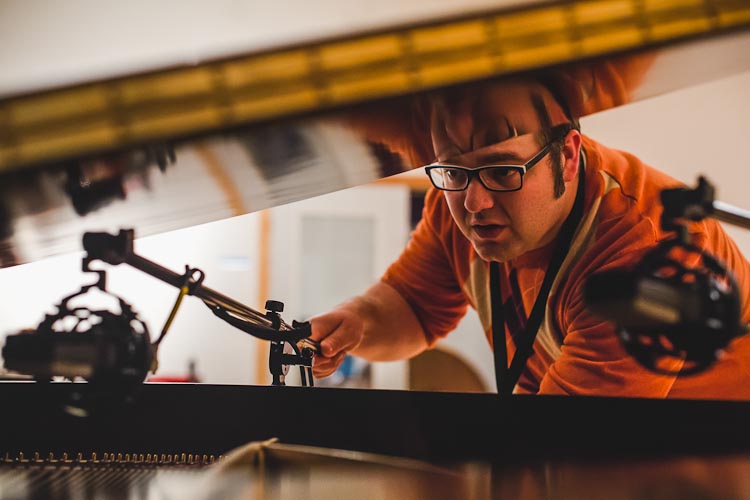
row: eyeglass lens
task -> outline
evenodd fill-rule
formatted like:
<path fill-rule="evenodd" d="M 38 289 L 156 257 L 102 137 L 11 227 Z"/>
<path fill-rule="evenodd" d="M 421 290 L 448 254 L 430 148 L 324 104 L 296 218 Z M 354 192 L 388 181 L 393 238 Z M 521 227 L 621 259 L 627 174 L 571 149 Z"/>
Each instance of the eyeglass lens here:
<path fill-rule="evenodd" d="M 476 170 L 465 170 L 460 168 L 450 167 L 437 167 L 430 170 L 430 177 L 437 188 L 447 190 L 462 190 L 468 187 L 470 180 L 473 175 L 478 175 L 483 185 L 488 189 L 500 191 L 515 190 L 521 188 L 522 177 L 520 169 L 514 167 L 498 166 L 491 166 Z"/>

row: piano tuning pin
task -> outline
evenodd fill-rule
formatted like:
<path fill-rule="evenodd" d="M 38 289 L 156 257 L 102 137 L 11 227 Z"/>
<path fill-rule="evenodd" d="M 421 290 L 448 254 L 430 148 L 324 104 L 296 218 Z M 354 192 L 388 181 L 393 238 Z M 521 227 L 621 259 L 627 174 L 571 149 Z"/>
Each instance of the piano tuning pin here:
<path fill-rule="evenodd" d="M 34 452 L 34 456 L 33 461 L 36 462 L 41 462 L 39 452 Z"/>
<path fill-rule="evenodd" d="M 162 464 L 166 463 L 166 458 L 165 454 L 162 453 L 160 457 L 160 463 Z"/>
<path fill-rule="evenodd" d="M 206 454 L 205 453 L 202 457 L 202 461 L 201 463 L 205 465 L 206 464 L 208 464 L 208 458 Z"/>
<path fill-rule="evenodd" d="M 145 461 L 144 454 L 139 454 L 139 461 L 140 463 L 144 463 Z"/>
<path fill-rule="evenodd" d="M 83 458 L 83 454 L 79 452 L 76 456 L 76 462 L 78 463 L 82 463 L 84 462 Z"/>
<path fill-rule="evenodd" d="M 117 461 L 118 463 L 122 461 L 122 455 L 121 453 L 117 453 L 116 459 L 116 463 Z"/>
<path fill-rule="evenodd" d="M 51 452 L 49 452 L 47 459 L 48 462 L 51 463 L 56 463 L 57 461 L 55 458 L 53 453 Z"/>
<path fill-rule="evenodd" d="M 97 453 L 96 452 L 92 452 L 90 460 L 95 463 L 98 463 L 97 457 Z"/>
<path fill-rule="evenodd" d="M 19 462 L 24 463 L 28 462 L 28 461 L 25 457 L 23 452 L 19 452 L 18 459 Z"/>
<path fill-rule="evenodd" d="M 146 462 L 147 464 L 151 464 L 152 455 L 149 452 L 146 456 Z"/>
<path fill-rule="evenodd" d="M 186 454 L 184 453 L 182 453 L 180 457 L 180 460 L 181 464 L 185 464 L 186 462 Z"/>

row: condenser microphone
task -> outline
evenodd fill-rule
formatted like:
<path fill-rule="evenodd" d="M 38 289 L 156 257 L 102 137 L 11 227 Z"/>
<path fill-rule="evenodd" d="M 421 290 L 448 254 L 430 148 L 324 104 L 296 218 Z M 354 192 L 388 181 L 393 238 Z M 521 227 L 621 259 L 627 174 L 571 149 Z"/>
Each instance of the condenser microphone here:
<path fill-rule="evenodd" d="M 86 319 L 91 321 L 84 331 L 56 331 L 44 327 L 20 332 L 6 337 L 2 352 L 5 368 L 11 371 L 32 376 L 38 380 L 47 380 L 59 376 L 72 380 L 81 378 L 93 383 L 112 384 L 135 384 L 143 381 L 151 367 L 154 355 L 147 333 L 140 331 L 140 326 L 130 318 L 107 311 L 88 311 Z"/>
<path fill-rule="evenodd" d="M 663 330 L 688 325 L 694 325 L 704 321 L 709 316 L 716 316 L 711 298 L 707 296 L 708 292 L 699 287 L 697 283 L 674 283 L 658 277 L 637 274 L 629 271 L 615 270 L 592 275 L 587 281 L 584 291 L 584 299 L 587 305 L 593 312 L 623 328 L 635 330 Z M 721 321 L 723 314 L 719 314 L 717 319 Z"/>
<path fill-rule="evenodd" d="M 680 370 L 682 374 L 701 371 L 713 363 L 732 339 L 743 333 L 744 329 L 741 319 L 739 296 L 733 279 L 711 272 L 704 268 L 687 269 L 670 260 L 660 260 L 658 265 L 640 266 L 633 271 L 613 270 L 592 275 L 584 286 L 584 302 L 593 313 L 615 324 L 618 334 L 626 349 L 641 364 L 655 371 L 664 371 L 662 361 L 667 357 L 685 360 Z"/>

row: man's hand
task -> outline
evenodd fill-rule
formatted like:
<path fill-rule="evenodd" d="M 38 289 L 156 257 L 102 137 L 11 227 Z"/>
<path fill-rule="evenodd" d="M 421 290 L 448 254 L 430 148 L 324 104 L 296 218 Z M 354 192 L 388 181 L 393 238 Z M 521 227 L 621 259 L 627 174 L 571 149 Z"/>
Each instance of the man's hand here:
<path fill-rule="evenodd" d="M 312 330 L 311 339 L 321 342 L 321 352 L 315 356 L 313 367 L 314 376 L 320 378 L 330 376 L 343 361 L 348 351 L 355 349 L 361 343 L 364 332 L 364 322 L 359 316 L 347 310 L 337 309 L 319 316 L 313 317 L 310 321 Z"/>
<path fill-rule="evenodd" d="M 371 361 L 390 361 L 412 357 L 427 348 L 427 340 L 419 322 L 410 307 L 397 291 L 384 282 L 378 282 L 361 295 L 353 298 L 327 313 L 311 318 L 311 339 L 321 342 L 321 353 L 316 354 L 313 365 L 313 373 L 315 377 L 325 377 L 333 373 L 343 361 L 348 352 Z"/>

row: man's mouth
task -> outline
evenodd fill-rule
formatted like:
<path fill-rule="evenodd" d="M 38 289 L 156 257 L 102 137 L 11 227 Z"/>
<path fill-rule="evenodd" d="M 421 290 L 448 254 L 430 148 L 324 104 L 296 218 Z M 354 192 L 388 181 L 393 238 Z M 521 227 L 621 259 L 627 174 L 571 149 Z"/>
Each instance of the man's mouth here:
<path fill-rule="evenodd" d="M 481 239 L 494 239 L 498 237 L 508 226 L 496 224 L 483 224 L 481 225 L 472 225 L 472 229 L 475 234 Z"/>

